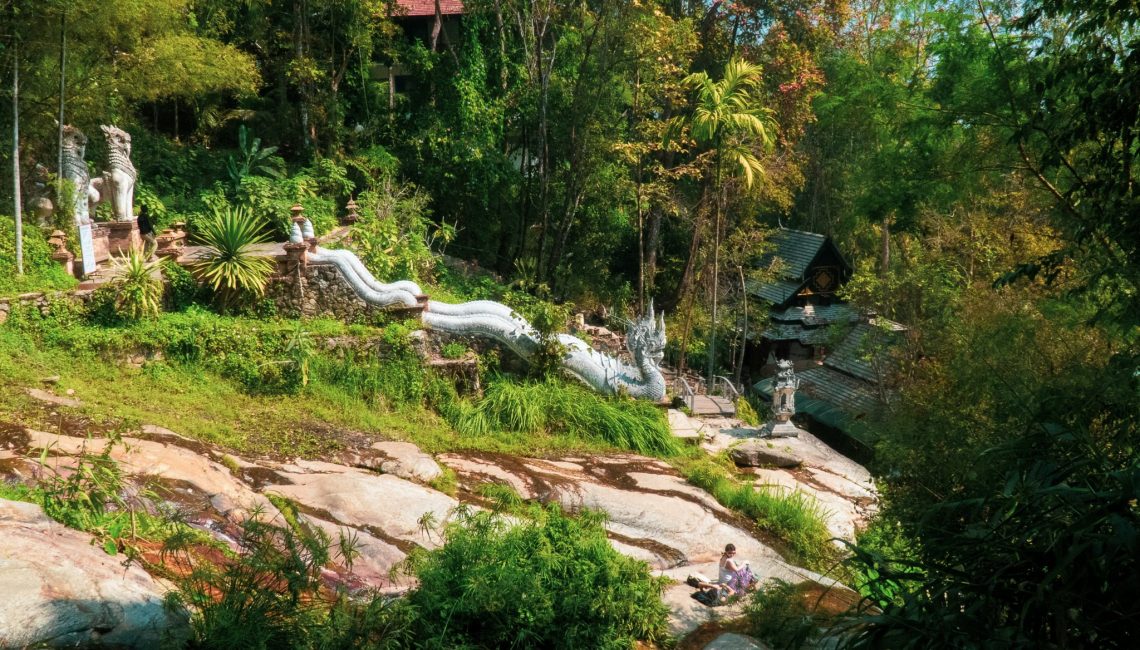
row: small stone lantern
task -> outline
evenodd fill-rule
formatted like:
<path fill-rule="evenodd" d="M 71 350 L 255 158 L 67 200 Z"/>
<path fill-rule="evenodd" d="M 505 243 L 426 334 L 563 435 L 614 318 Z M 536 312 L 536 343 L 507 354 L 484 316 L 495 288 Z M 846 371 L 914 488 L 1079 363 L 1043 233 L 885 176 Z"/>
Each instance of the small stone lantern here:
<path fill-rule="evenodd" d="M 51 258 L 62 266 L 68 275 L 74 274 L 74 256 L 66 247 L 66 234 L 62 231 L 57 229 L 51 233 L 48 239 L 48 243 L 53 247 Z"/>
<path fill-rule="evenodd" d="M 761 437 L 798 437 L 800 429 L 791 422 L 791 418 L 795 413 L 795 392 L 800 386 L 800 379 L 796 377 L 790 360 L 777 360 L 778 370 L 772 393 L 772 409 L 773 420 L 765 424 L 761 430 Z"/>
<path fill-rule="evenodd" d="M 354 199 L 351 196 L 345 207 L 347 213 L 341 220 L 342 225 L 351 226 L 358 222 L 360 218 L 358 212 L 358 206 Z"/>

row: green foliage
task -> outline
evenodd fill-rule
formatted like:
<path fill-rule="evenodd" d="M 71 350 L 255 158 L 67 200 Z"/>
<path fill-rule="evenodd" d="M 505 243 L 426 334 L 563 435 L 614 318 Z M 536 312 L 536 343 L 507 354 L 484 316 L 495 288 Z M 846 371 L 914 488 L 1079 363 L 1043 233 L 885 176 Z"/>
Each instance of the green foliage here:
<path fill-rule="evenodd" d="M 408 560 L 421 585 L 408 597 L 418 616 L 419 641 L 425 648 L 466 647 L 629 648 L 637 639 L 652 642 L 666 638 L 666 609 L 660 599 L 666 581 L 652 577 L 646 565 L 616 552 L 608 541 L 600 514 L 588 511 L 570 518 L 556 505 L 532 505 L 510 519 L 498 513 L 461 508 L 444 532 L 445 544 L 434 552 L 415 551 Z"/>
<path fill-rule="evenodd" d="M 435 265 L 430 246 L 432 225 L 429 218 L 430 214 L 428 196 L 411 184 L 397 182 L 389 176 L 384 176 L 373 189 L 362 193 L 357 197 L 361 218 L 354 229 L 352 247 L 376 278 L 431 280 Z"/>
<path fill-rule="evenodd" d="M 451 397 L 437 404 L 441 412 L 461 434 L 473 436 L 499 431 L 533 434 L 545 432 L 556 432 L 584 439 L 602 440 L 616 447 L 654 456 L 673 457 L 680 453 L 680 448 L 660 410 L 653 405 L 628 399 L 603 397 L 588 389 L 555 380 L 533 383 L 516 383 L 506 379 L 498 379 L 489 384 L 482 400 L 474 404 Z"/>
<path fill-rule="evenodd" d="M 541 300 L 534 300 L 526 311 L 526 317 L 539 335 L 539 344 L 528 360 L 532 377 L 543 379 L 555 376 L 562 372 L 562 364 L 567 352 L 566 347 L 560 342 L 558 335 L 564 330 L 569 318 L 569 307 Z"/>
<path fill-rule="evenodd" d="M 292 525 L 278 526 L 261 521 L 258 514 L 242 523 L 238 555 L 219 564 L 195 557 L 193 540 L 182 535 L 170 538 L 163 551 L 168 561 L 189 568 L 188 574 L 178 579 L 179 590 L 168 595 L 167 606 L 192 610 L 190 648 L 246 648 L 267 650 L 277 648 L 366 648 L 371 649 L 404 648 L 410 646 L 412 613 L 401 601 L 391 601 L 377 594 L 351 599 L 342 594 L 329 594 L 323 587 L 321 568 L 333 559 L 349 563 L 354 551 L 346 538 L 335 545 L 321 530 L 301 522 L 292 512 Z"/>
<path fill-rule="evenodd" d="M 467 346 L 459 342 L 449 342 L 441 346 L 440 353 L 441 356 L 446 359 L 458 359 L 462 358 L 467 354 L 468 350 Z"/>
<path fill-rule="evenodd" d="M 258 255 L 255 250 L 256 245 L 266 240 L 262 221 L 245 209 L 228 207 L 215 212 L 197 225 L 196 239 L 206 248 L 191 268 L 198 279 L 212 289 L 220 304 L 226 309 L 232 309 L 253 296 L 260 296 L 264 291 L 268 277 L 274 270 L 274 259 Z"/>
<path fill-rule="evenodd" d="M 736 481 L 719 465 L 707 459 L 689 466 L 684 473 L 689 482 L 709 492 L 722 504 L 755 520 L 758 526 L 772 533 L 785 542 L 795 561 L 822 571 L 836 555 L 830 543 L 830 535 L 824 522 L 824 514 L 818 502 L 799 491 L 783 491 L 777 488 L 757 488 L 750 482 Z"/>
<path fill-rule="evenodd" d="M 247 128 L 244 124 L 239 126 L 238 136 L 239 156 L 236 160 L 232 154 L 227 160 L 227 172 L 236 190 L 240 189 L 243 179 L 252 175 L 258 174 L 279 180 L 282 175 L 279 168 L 282 161 L 274 156 L 278 147 L 261 147 L 261 138 L 255 138 L 250 142 Z"/>
<path fill-rule="evenodd" d="M 42 232 L 37 228 L 29 226 L 26 219 L 23 227 L 24 276 L 17 276 L 15 272 L 15 236 L 14 221 L 11 217 L 0 214 L 0 295 L 8 295 L 31 291 L 58 290 L 71 288 L 76 284 L 76 280 L 66 275 L 60 265 L 51 259 L 52 250 Z"/>
<path fill-rule="evenodd" d="M 736 400 L 736 417 L 746 424 L 753 426 L 759 426 L 763 422 L 757 411 L 753 406 L 751 400 L 742 397 Z"/>
<path fill-rule="evenodd" d="M 192 273 L 180 265 L 172 261 L 164 261 L 162 271 L 165 277 L 168 290 L 168 299 L 171 308 L 176 311 L 182 311 L 202 300 L 202 288 Z"/>
<path fill-rule="evenodd" d="M 132 248 L 125 257 L 119 259 L 116 263 L 112 285 L 115 295 L 115 311 L 121 317 L 130 321 L 135 321 L 156 316 L 161 311 L 164 288 L 159 261 L 151 261 L 146 258 L 143 251 L 137 248 Z"/>
<path fill-rule="evenodd" d="M 903 530 L 900 522 L 891 520 L 880 514 L 873 518 L 867 528 L 857 534 L 857 543 L 852 556 L 845 563 L 852 576 L 851 584 L 867 602 L 885 604 L 902 604 L 906 586 L 898 578 L 912 571 L 916 575 L 921 572 L 918 563 L 920 557 L 916 543 Z"/>
<path fill-rule="evenodd" d="M 350 352 L 341 359 L 316 358 L 310 366 L 316 381 L 337 386 L 358 397 L 368 404 L 378 408 L 397 408 L 423 405 L 427 393 L 428 375 L 419 356 L 412 349 L 396 347 L 377 354 L 362 355 Z"/>
<path fill-rule="evenodd" d="M 430 481 L 429 484 L 433 489 L 451 496 L 455 496 L 458 489 L 458 478 L 456 472 L 449 467 L 443 466 L 440 475 Z"/>
<path fill-rule="evenodd" d="M 920 563 L 896 562 L 896 571 L 866 572 L 872 579 L 870 591 L 880 611 L 863 618 L 850 647 L 897 647 L 903 644 L 978 647 L 996 643 L 1006 647 L 1131 647 L 1137 642 L 1136 628 L 1125 622 L 1138 615 L 1140 593 L 1133 579 L 1140 550 L 1140 513 L 1137 508 L 1140 467 L 1134 457 L 1123 463 L 1103 453 L 1085 432 L 1040 431 L 990 451 L 990 458 L 1008 470 L 996 490 L 980 498 L 952 498 L 932 508 L 916 527 L 924 545 Z M 882 555 L 858 549 L 852 561 L 867 568 L 884 566 Z M 899 591 L 902 597 L 883 598 Z"/>
<path fill-rule="evenodd" d="M 713 147 L 717 155 L 716 181 L 719 185 L 723 159 L 727 158 L 733 170 L 739 170 L 747 186 L 752 186 L 755 176 L 764 174 L 762 165 L 750 146 L 753 139 L 763 147 L 772 147 L 772 111 L 760 105 L 762 67 L 740 59 L 732 59 L 725 66 L 722 79 L 715 81 L 704 72 L 696 72 L 685 78 L 684 84 L 695 92 L 696 98 L 693 114 L 687 121 L 691 135 L 698 143 Z M 678 120 L 674 125 L 674 132 L 679 131 L 685 120 Z"/>
<path fill-rule="evenodd" d="M 44 471 L 37 486 L 30 489 L 30 494 L 35 496 L 48 516 L 65 525 L 92 534 L 95 541 L 111 556 L 123 551 L 133 555 L 135 543 L 140 539 L 163 538 L 172 531 L 167 521 L 148 513 L 144 500 L 155 495 L 147 488 L 133 490 L 129 497 L 123 473 L 112 456 L 113 449 L 122 442 L 117 436 L 113 436 L 98 442 L 89 438 L 87 444 L 103 447 L 96 455 L 85 450 L 77 455 L 73 463 L 61 467 L 59 459 L 49 463 L 48 456 L 51 449 L 44 448 L 39 462 Z"/>
<path fill-rule="evenodd" d="M 746 609 L 746 614 L 752 634 L 765 642 L 771 647 L 783 650 L 797 650 L 806 646 L 813 637 L 817 635 L 818 626 L 802 600 L 795 585 L 774 577 L 756 591 Z"/>

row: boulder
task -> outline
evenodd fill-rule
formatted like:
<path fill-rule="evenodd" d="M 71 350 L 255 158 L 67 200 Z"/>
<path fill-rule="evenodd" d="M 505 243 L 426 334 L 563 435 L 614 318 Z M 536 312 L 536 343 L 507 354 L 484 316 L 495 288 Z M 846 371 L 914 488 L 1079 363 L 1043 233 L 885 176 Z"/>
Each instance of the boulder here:
<path fill-rule="evenodd" d="M 683 412 L 677 409 L 668 409 L 667 416 L 671 431 L 675 437 L 700 442 L 702 436 L 701 431 L 705 426 L 698 420 L 690 417 Z"/>
<path fill-rule="evenodd" d="M 802 458 L 781 446 L 761 440 L 755 440 L 746 442 L 730 450 L 730 456 L 737 466 L 746 467 L 761 467 L 772 466 L 784 468 L 800 466 L 803 462 Z"/>
<path fill-rule="evenodd" d="M 108 556 L 100 547 L 92 545 L 90 535 L 55 524 L 37 505 L 0 499 L 0 594 L 0 647 L 90 647 L 152 648 L 160 646 L 164 638 L 181 638 L 188 631 L 185 617 L 166 611 L 163 605 L 164 589 L 137 564 L 124 565 L 122 557 Z"/>
<path fill-rule="evenodd" d="M 371 449 L 380 453 L 380 458 L 376 459 L 374 468 L 385 474 L 392 474 L 401 478 L 429 482 L 439 477 L 442 473 L 442 469 L 429 454 L 422 452 L 416 445 L 407 442 L 391 441 L 383 441 L 371 445 Z"/>

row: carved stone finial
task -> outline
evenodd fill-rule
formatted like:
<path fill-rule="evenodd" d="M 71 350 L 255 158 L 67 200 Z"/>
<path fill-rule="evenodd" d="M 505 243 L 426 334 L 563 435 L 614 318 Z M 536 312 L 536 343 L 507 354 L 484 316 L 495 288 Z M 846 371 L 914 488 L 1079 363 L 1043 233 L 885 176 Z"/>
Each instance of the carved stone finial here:
<path fill-rule="evenodd" d="M 359 221 L 358 205 L 351 196 L 345 206 L 346 214 L 341 221 L 342 225 L 346 225 L 350 226 Z"/>
<path fill-rule="evenodd" d="M 62 231 L 57 229 L 51 233 L 48 239 L 48 243 L 53 246 L 53 251 L 57 252 L 66 247 L 66 234 Z"/>

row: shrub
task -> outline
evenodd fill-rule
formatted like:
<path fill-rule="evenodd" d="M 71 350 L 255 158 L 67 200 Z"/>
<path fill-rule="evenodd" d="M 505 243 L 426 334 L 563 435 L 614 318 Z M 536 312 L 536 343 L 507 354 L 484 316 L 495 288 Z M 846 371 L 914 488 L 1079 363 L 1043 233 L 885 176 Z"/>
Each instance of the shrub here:
<path fill-rule="evenodd" d="M 158 262 L 148 260 L 140 249 L 132 248 L 125 257 L 115 261 L 113 288 L 115 295 L 115 311 L 123 319 L 133 321 L 156 316 L 161 310 L 164 287 Z"/>
<path fill-rule="evenodd" d="M 171 308 L 177 311 L 181 311 L 198 302 L 201 297 L 201 287 L 193 275 L 183 267 L 172 261 L 166 261 L 163 266 L 163 273 L 167 280 L 169 302 Z"/>
<path fill-rule="evenodd" d="M 148 513 L 143 500 L 155 497 L 149 489 L 128 489 L 122 471 L 112 456 L 113 448 L 121 442 L 116 435 L 106 440 L 99 454 L 83 452 L 76 457 L 74 464 L 62 468 L 48 464 L 46 448 L 40 458 L 43 475 L 38 486 L 31 490 L 48 516 L 66 526 L 90 533 L 108 554 L 114 555 L 123 550 L 132 556 L 137 538 L 165 538 L 170 523 Z"/>
<path fill-rule="evenodd" d="M 450 342 L 442 345 L 440 352 L 441 356 L 446 359 L 459 359 L 465 356 L 468 350 L 466 346 L 458 342 Z"/>
<path fill-rule="evenodd" d="M 178 581 L 178 590 L 168 595 L 168 607 L 192 610 L 190 648 L 306 649 L 313 648 L 405 648 L 411 645 L 411 611 L 400 601 L 391 602 L 378 594 L 352 599 L 323 589 L 322 567 L 337 555 L 349 566 L 355 552 L 348 538 L 334 545 L 321 530 L 309 527 L 285 504 L 286 526 L 276 526 L 253 517 L 242 524 L 237 556 L 218 565 L 195 554 L 194 540 L 188 536 L 173 536 L 163 549 L 167 564 L 178 564 L 186 571 Z"/>
<path fill-rule="evenodd" d="M 768 643 L 771 647 L 790 650 L 797 650 L 805 646 L 818 632 L 818 625 L 802 600 L 795 585 L 780 579 L 771 579 L 760 589 L 756 591 L 746 609 L 746 614 L 752 634 Z"/>
<path fill-rule="evenodd" d="M 410 184 L 399 184 L 385 175 L 373 189 L 361 193 L 357 199 L 360 206 L 361 220 L 355 225 L 352 246 L 363 262 L 378 278 L 428 281 L 436 264 L 429 245 L 431 224 L 428 196 Z"/>
<path fill-rule="evenodd" d="M 52 251 L 41 230 L 25 219 L 23 233 L 24 265 L 24 276 L 16 276 L 14 219 L 10 216 L 0 214 L 0 294 L 14 294 L 23 292 L 70 288 L 76 284 L 75 278 L 68 276 L 60 265 L 51 259 Z"/>
<path fill-rule="evenodd" d="M 557 505 L 532 505 L 508 518 L 499 513 L 461 509 L 444 531 L 445 545 L 432 552 L 414 552 L 408 560 L 421 585 L 408 598 L 418 614 L 419 642 L 426 648 L 462 647 L 471 648 L 527 647 L 562 648 L 630 648 L 636 640 L 659 641 L 666 635 L 666 609 L 660 598 L 666 580 L 652 577 L 647 564 L 621 555 L 608 543 L 601 514 L 588 511 L 575 518 L 565 515 Z"/>
<path fill-rule="evenodd" d="M 216 211 L 198 224 L 197 241 L 205 247 L 205 251 L 191 268 L 198 279 L 212 288 L 222 307 L 226 309 L 233 308 L 243 299 L 253 295 L 259 296 L 263 293 L 269 276 L 274 271 L 274 263 L 272 259 L 256 255 L 253 246 L 266 240 L 263 222 L 244 208 L 227 207 Z"/>

